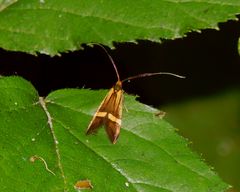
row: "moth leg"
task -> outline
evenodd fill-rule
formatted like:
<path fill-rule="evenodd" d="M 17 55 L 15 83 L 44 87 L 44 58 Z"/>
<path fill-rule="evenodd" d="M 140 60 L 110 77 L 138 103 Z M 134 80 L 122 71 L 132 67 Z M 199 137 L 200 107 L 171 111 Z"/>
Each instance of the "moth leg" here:
<path fill-rule="evenodd" d="M 126 111 L 127 112 L 129 112 L 125 104 L 123 104 L 124 108 Z"/>

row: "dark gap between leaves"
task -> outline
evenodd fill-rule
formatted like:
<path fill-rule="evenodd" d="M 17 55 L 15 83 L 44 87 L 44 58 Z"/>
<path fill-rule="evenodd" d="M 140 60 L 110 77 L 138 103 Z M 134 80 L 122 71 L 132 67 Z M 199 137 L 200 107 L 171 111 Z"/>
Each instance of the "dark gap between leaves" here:
<path fill-rule="evenodd" d="M 157 107 L 157 106 L 190 98 L 213 94 L 217 92 L 238 86 L 240 82 L 240 77 L 239 73 L 240 69 L 237 47 L 240 28 L 240 22 L 234 21 L 230 21 L 220 25 L 220 30 L 204 30 L 200 33 L 193 32 L 188 34 L 185 38 L 174 40 L 163 40 L 162 44 L 155 43 L 148 41 L 138 41 L 138 44 L 127 43 L 121 44 L 115 44 L 116 50 L 108 50 L 116 64 L 122 79 L 141 73 L 165 71 L 187 76 L 185 80 L 165 75 L 145 78 L 127 82 L 123 86 L 124 90 L 129 94 L 138 95 L 141 102 Z M 68 53 L 63 53 L 61 57 L 57 56 L 51 57 L 44 55 L 35 56 L 23 53 L 0 50 L 0 75 L 18 75 L 30 81 L 38 91 L 41 96 L 45 96 L 52 91 L 63 88 L 75 88 L 108 89 L 116 83 L 116 76 L 113 67 L 106 54 L 97 45 L 93 48 L 85 46 L 86 49 Z"/>

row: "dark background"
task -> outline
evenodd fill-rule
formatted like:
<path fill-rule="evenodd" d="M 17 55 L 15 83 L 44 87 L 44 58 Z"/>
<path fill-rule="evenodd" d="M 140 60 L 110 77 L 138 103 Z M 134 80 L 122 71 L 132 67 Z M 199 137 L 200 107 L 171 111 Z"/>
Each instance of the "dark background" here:
<path fill-rule="evenodd" d="M 193 32 L 188 34 L 185 38 L 174 40 L 163 40 L 162 44 L 145 41 L 138 41 L 138 44 L 128 43 L 115 44 L 116 49 L 112 50 L 108 50 L 116 64 L 122 79 L 139 73 L 165 71 L 187 76 L 185 80 L 180 79 L 169 76 L 163 76 L 140 79 L 124 84 L 124 90 L 128 93 L 141 95 L 140 100 L 145 103 L 155 106 L 196 96 L 212 94 L 227 88 L 239 85 L 240 81 L 240 67 L 238 51 L 238 39 L 240 31 L 240 23 L 235 21 L 230 21 L 219 26 L 221 30 L 204 30 L 200 33 Z M 72 87 L 84 87 L 94 89 L 109 88 L 116 82 L 116 76 L 112 65 L 107 56 L 100 47 L 95 46 L 94 48 L 84 46 L 84 50 L 67 53 L 63 53 L 61 57 L 51 57 L 44 55 L 33 56 L 23 53 L 0 50 L 0 73 L 3 75 L 18 75 L 23 77 L 32 82 L 41 96 L 45 96 L 50 92 L 59 88 Z"/>
<path fill-rule="evenodd" d="M 214 95 L 220 94 L 229 90 L 240 90 L 240 66 L 238 50 L 238 39 L 240 31 L 240 22 L 236 21 L 230 21 L 219 25 L 219 30 L 206 29 L 200 32 L 192 32 L 188 34 L 184 38 L 173 40 L 162 40 L 161 44 L 148 41 L 137 41 L 137 43 L 115 43 L 115 49 L 111 50 L 107 48 L 109 53 L 113 58 L 117 66 L 121 79 L 141 73 L 165 71 L 174 73 L 186 76 L 186 79 L 180 79 L 170 76 L 158 76 L 139 79 L 130 82 L 126 82 L 123 86 L 124 90 L 129 94 L 135 94 L 139 95 L 139 100 L 144 103 L 155 107 L 166 108 L 175 104 L 184 102 L 198 98 L 203 98 Z M 113 68 L 107 56 L 101 48 L 97 46 L 91 47 L 84 46 L 85 49 L 73 52 L 64 53 L 60 56 L 51 57 L 44 55 L 40 55 L 34 56 L 23 53 L 0 50 L 0 75 L 19 75 L 30 81 L 36 88 L 41 96 L 45 96 L 52 91 L 61 88 L 75 88 L 108 89 L 115 83 L 117 79 Z M 236 186 L 236 192 L 239 187 L 237 183 L 240 176 L 229 173 L 230 176 L 226 177 L 227 173 L 221 171 L 221 166 L 218 166 L 217 171 L 225 181 Z M 198 142 L 192 146 L 199 153 L 203 153 L 204 158 L 213 166 L 215 161 L 210 158 L 207 151 L 198 148 Z M 185 136 L 192 140 L 190 133 L 180 132 Z M 240 164 L 240 149 L 237 157 Z M 234 164 L 230 166 L 240 167 L 238 164 Z M 204 133 L 201 140 L 204 144 Z M 232 133 L 240 135 L 240 131 Z M 224 170 L 228 166 L 223 163 Z M 237 148 L 240 148 L 240 140 Z M 240 121 L 237 127 L 240 128 Z"/>

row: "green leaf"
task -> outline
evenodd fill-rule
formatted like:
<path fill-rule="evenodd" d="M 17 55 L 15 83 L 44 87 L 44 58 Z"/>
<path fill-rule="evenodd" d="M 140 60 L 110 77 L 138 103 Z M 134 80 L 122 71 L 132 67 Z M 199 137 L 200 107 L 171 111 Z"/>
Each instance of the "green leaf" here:
<path fill-rule="evenodd" d="M 91 118 L 107 91 L 106 90 L 94 91 L 83 89 L 66 89 L 53 92 L 44 100 L 38 97 L 36 90 L 26 81 L 18 77 L 1 77 L 0 82 L 0 151 L 0 181 L 1 191 L 41 191 L 75 191 L 74 184 L 80 180 L 89 179 L 93 186 L 92 191 L 105 192 L 116 191 L 151 192 L 156 191 L 173 192 L 202 192 L 211 191 L 224 192 L 228 187 L 207 165 L 202 162 L 198 156 L 190 151 L 185 140 L 176 134 L 174 128 L 164 120 L 155 115 L 157 110 L 137 102 L 133 96 L 125 95 L 125 105 L 128 110 L 123 112 L 123 123 L 119 140 L 115 145 L 110 143 L 103 128 L 95 135 L 86 136 L 85 131 Z M 33 157 L 38 157 L 33 161 Z"/>
<path fill-rule="evenodd" d="M 192 99 L 188 101 L 168 105 L 162 108 L 168 112 L 167 120 L 177 126 L 182 134 L 194 141 L 191 147 L 203 153 L 209 163 L 214 166 L 218 173 L 225 181 L 230 183 L 235 188 L 231 191 L 240 191 L 240 167 L 236 167 L 236 165 L 240 160 L 240 154 L 238 144 L 239 138 L 235 136 L 240 134 L 240 126 L 239 122 L 240 110 L 240 90 L 238 87 L 235 89 L 226 89 L 217 93 Z"/>
<path fill-rule="evenodd" d="M 134 42 L 140 39 L 155 41 L 159 41 L 160 38 L 171 39 L 182 37 L 189 31 L 197 31 L 200 29 L 213 28 L 217 29 L 217 24 L 231 19 L 236 19 L 235 15 L 240 13 L 240 0 L 190 0 L 180 0 L 124 1 L 112 1 L 104 0 L 100 1 L 96 0 L 89 1 L 71 0 L 40 0 L 36 1 L 28 0 L 24 0 L 16 3 L 0 13 L 0 46 L 5 49 L 9 50 L 24 51 L 30 53 L 34 53 L 38 52 L 53 55 L 63 52 L 77 50 L 82 43 L 96 42 L 111 46 L 113 42 Z"/>
<path fill-rule="evenodd" d="M 19 0 L 0 0 L 0 12 L 6 8 L 14 3 L 15 3 Z"/>

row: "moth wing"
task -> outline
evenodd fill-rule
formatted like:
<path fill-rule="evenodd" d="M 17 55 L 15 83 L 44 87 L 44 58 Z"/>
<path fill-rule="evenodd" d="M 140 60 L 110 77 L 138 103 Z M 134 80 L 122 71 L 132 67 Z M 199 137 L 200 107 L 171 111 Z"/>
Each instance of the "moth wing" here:
<path fill-rule="evenodd" d="M 119 137 L 121 125 L 122 111 L 123 96 L 123 92 L 124 91 L 120 90 L 116 92 L 115 92 L 110 100 L 108 105 L 109 107 L 109 109 L 107 109 L 107 118 L 104 122 L 106 131 L 108 135 L 109 138 L 114 145 Z"/>
<path fill-rule="evenodd" d="M 99 106 L 99 107 L 93 117 L 87 129 L 86 133 L 87 135 L 96 133 L 98 129 L 98 128 L 102 126 L 105 120 L 105 118 L 107 115 L 106 110 L 105 110 L 108 104 L 108 102 L 112 95 L 114 91 L 114 90 L 112 87 L 105 97 Z"/>
<path fill-rule="evenodd" d="M 103 118 L 94 116 L 90 124 L 89 123 L 89 127 L 87 129 L 86 133 L 87 135 L 92 134 L 93 134 L 97 133 L 98 129 L 102 124 L 103 126 Z"/>
<path fill-rule="evenodd" d="M 115 144 L 119 136 L 120 132 L 121 125 L 121 121 L 119 118 L 118 121 L 112 121 L 110 120 L 105 123 L 105 128 L 108 136 L 110 140 L 113 144 Z"/>

